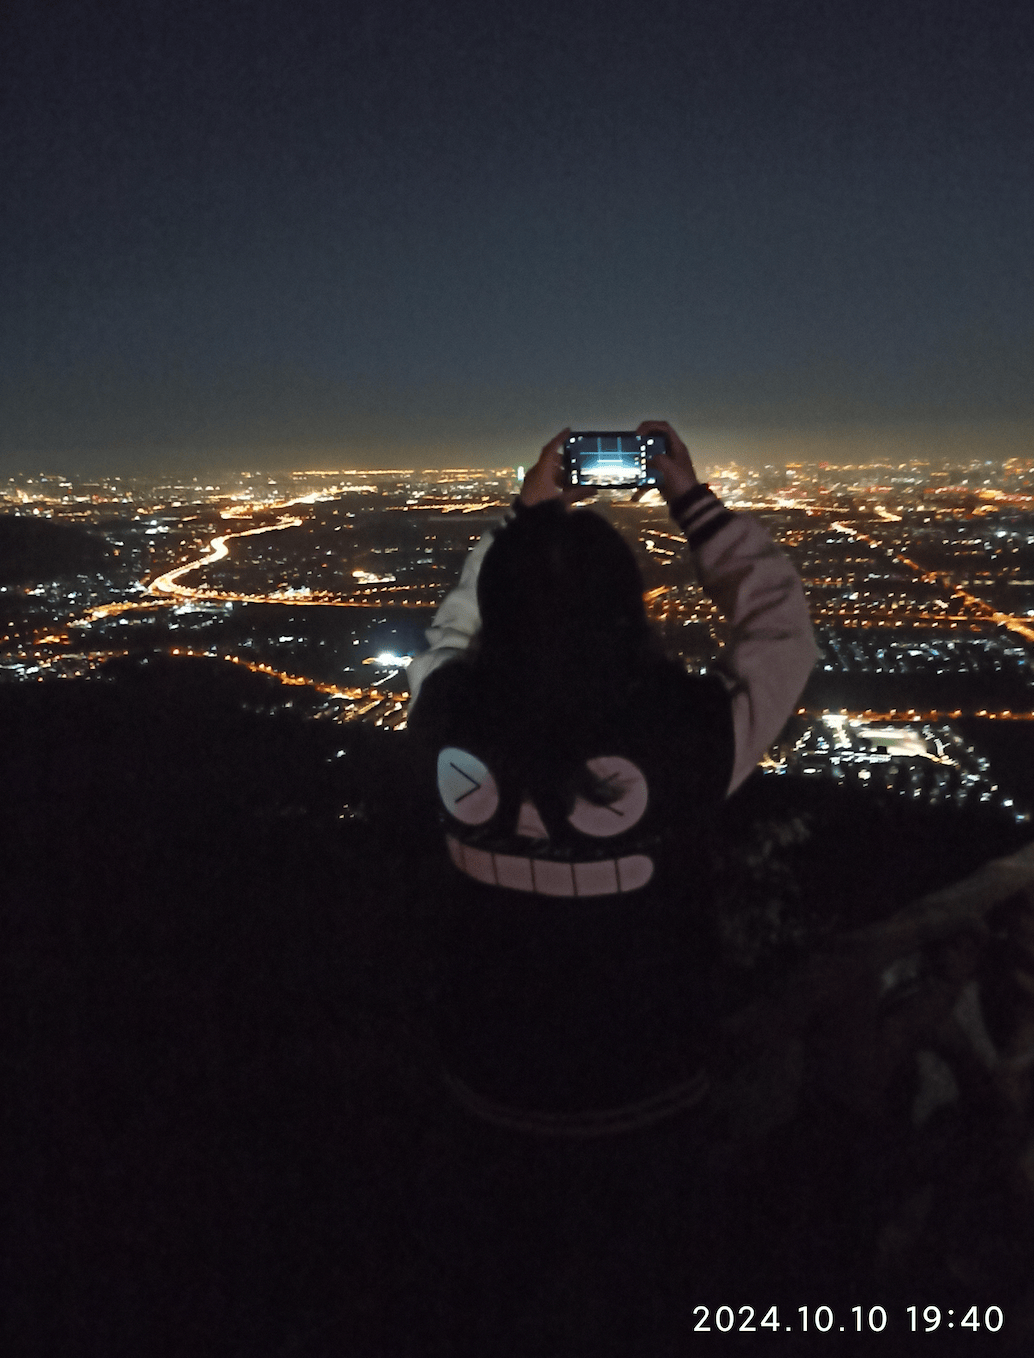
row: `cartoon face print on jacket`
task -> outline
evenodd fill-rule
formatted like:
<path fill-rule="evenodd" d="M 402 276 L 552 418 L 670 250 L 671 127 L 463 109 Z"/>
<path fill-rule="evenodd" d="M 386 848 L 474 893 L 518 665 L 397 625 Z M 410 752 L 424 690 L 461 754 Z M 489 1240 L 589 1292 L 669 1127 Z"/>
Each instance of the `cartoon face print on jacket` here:
<path fill-rule="evenodd" d="M 642 770 L 628 758 L 605 754 L 587 761 L 589 770 L 612 797 L 602 806 L 578 795 L 563 822 L 547 825 L 533 800 L 506 786 L 478 755 L 453 745 L 439 751 L 437 766 L 438 792 L 450 826 L 446 838 L 451 860 L 462 873 L 486 885 L 557 897 L 601 896 L 635 891 L 645 886 L 653 877 L 654 865 L 635 830 L 641 826 L 649 803 L 649 788 Z"/>

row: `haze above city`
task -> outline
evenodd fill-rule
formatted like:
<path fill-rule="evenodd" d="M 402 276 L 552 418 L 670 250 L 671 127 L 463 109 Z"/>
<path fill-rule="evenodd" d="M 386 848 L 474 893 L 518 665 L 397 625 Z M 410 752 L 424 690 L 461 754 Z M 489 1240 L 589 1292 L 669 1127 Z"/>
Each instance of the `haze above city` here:
<path fill-rule="evenodd" d="M 838 6 L 715 0 L 677 7 L 655 0 L 624 9 L 583 2 L 508 8 L 417 3 L 286 6 L 281 0 L 141 6 L 11 2 L 0 57 L 0 293 L 0 472 L 93 476 L 315 467 L 518 466 L 560 428 L 632 428 L 643 418 L 670 419 L 704 461 L 735 460 L 753 469 L 781 461 L 1027 456 L 1034 445 L 1034 315 L 1031 252 L 1032 14 L 1024 3 Z"/>

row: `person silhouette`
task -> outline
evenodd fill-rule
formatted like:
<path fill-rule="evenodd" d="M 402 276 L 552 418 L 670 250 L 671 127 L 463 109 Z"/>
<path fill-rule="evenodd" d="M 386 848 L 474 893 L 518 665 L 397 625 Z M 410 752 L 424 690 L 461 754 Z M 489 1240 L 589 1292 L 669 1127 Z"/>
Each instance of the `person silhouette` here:
<path fill-rule="evenodd" d="M 410 663 L 408 724 L 438 798 L 444 841 L 440 906 L 443 949 L 438 1038 L 445 1082 L 467 1112 L 505 1128 L 560 1137 L 597 1137 L 648 1126 L 706 1101 L 715 982 L 709 921 L 708 848 L 718 810 L 746 779 L 793 711 L 817 656 L 803 587 L 794 567 L 754 516 L 729 510 L 696 476 L 687 446 L 666 421 L 643 421 L 638 434 L 665 433 L 670 453 L 653 459 L 672 518 L 685 536 L 700 584 L 731 626 L 730 640 L 704 674 L 692 674 L 667 654 L 646 616 L 639 565 L 621 534 L 562 484 L 563 430 L 545 445 L 504 523 L 477 543 L 427 633 L 429 648 Z"/>

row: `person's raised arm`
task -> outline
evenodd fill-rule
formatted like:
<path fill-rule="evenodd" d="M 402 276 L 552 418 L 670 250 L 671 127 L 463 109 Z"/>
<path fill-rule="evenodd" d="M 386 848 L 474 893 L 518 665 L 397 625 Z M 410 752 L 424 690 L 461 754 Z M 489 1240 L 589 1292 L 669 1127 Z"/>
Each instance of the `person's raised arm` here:
<path fill-rule="evenodd" d="M 669 424 L 650 420 L 640 425 L 637 433 L 662 432 L 668 436 L 670 456 L 658 455 L 652 460 L 663 476 L 662 489 L 672 517 L 686 535 L 701 585 L 731 625 L 732 635 L 714 665 L 730 693 L 735 744 L 733 770 L 727 794 L 734 792 L 747 778 L 792 713 L 818 656 L 803 587 L 794 566 L 753 516 L 728 510 L 707 486 L 698 482 L 687 448 Z"/>
<path fill-rule="evenodd" d="M 488 530 L 467 555 L 458 583 L 445 597 L 435 614 L 432 624 L 425 633 L 429 648 L 413 657 L 405 673 L 410 693 L 408 710 L 410 714 L 423 682 L 429 674 L 443 664 L 462 655 L 479 629 L 481 620 L 477 599 L 477 580 L 482 561 L 493 539 L 494 530 Z"/>
<path fill-rule="evenodd" d="M 429 674 L 443 664 L 462 655 L 480 628 L 481 620 L 477 597 L 477 583 L 481 564 L 493 540 L 495 528 L 483 535 L 467 556 L 457 586 L 446 595 L 426 633 L 429 648 L 413 658 L 407 670 L 407 679 L 410 691 L 409 708 L 410 713 L 421 686 Z M 565 491 L 562 487 L 562 445 L 571 429 L 565 428 L 544 446 L 537 462 L 527 472 L 514 509 L 530 508 L 552 498 L 562 498 L 567 504 L 584 497 L 584 492 Z"/>

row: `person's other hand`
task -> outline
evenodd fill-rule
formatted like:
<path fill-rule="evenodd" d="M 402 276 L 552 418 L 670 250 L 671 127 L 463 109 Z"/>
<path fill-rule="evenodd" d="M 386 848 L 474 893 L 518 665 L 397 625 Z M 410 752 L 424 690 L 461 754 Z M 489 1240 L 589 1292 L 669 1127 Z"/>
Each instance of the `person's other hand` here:
<path fill-rule="evenodd" d="M 648 464 L 660 471 L 662 480 L 658 488 L 668 504 L 699 483 L 687 447 L 669 423 L 663 421 L 645 420 L 637 428 L 636 433 L 642 435 L 661 433 L 667 437 L 669 454 L 654 453 L 649 457 Z"/>
<path fill-rule="evenodd" d="M 563 487 L 563 468 L 562 447 L 572 428 L 566 427 L 544 446 L 537 462 L 526 474 L 519 496 L 521 503 L 528 507 L 556 498 L 560 499 L 567 505 L 592 496 L 594 491 L 581 488 Z"/>

